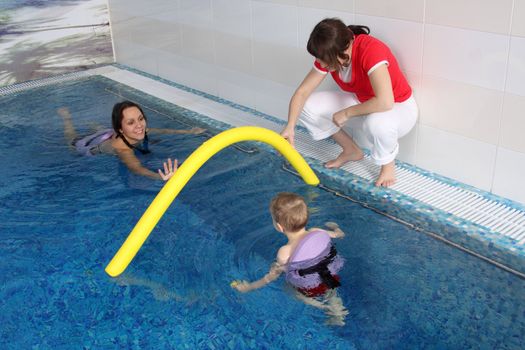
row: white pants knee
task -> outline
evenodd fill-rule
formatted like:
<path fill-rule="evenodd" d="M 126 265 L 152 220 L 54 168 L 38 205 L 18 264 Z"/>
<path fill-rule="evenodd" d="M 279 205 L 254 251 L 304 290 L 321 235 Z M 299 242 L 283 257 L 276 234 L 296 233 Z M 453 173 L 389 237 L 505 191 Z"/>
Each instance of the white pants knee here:
<path fill-rule="evenodd" d="M 402 103 L 395 103 L 393 108 L 389 111 L 373 113 L 363 116 L 351 118 L 345 126 L 360 146 L 370 149 L 372 158 L 376 164 L 381 165 L 387 164 L 394 160 L 398 153 L 399 149 L 398 139 L 404 136 L 412 129 L 416 122 L 418 114 L 418 108 L 414 98 L 410 98 Z M 340 130 L 333 122 L 333 114 L 343 109 L 360 103 L 354 94 L 341 91 L 321 91 L 312 94 L 306 102 L 300 117 L 301 123 L 308 129 L 314 140 L 320 140 L 331 136 Z"/>

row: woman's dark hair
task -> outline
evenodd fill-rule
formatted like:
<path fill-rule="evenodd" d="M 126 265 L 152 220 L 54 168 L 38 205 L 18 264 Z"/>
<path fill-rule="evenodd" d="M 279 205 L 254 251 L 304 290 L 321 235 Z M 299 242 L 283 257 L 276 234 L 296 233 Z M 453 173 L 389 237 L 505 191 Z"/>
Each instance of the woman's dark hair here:
<path fill-rule="evenodd" d="M 121 135 L 120 131 L 122 127 L 123 111 L 128 108 L 133 107 L 138 108 L 141 113 L 147 121 L 147 119 L 141 107 L 137 104 L 131 101 L 125 100 L 114 105 L 112 113 L 112 125 L 113 129 L 118 136 Z"/>
<path fill-rule="evenodd" d="M 114 105 L 112 113 L 112 126 L 114 131 L 117 136 L 115 137 L 121 137 L 123 141 L 128 147 L 132 149 L 136 149 L 140 152 L 144 154 L 151 153 L 148 149 L 148 136 L 146 132 L 142 148 L 130 144 L 122 134 L 120 131 L 122 127 L 123 111 L 128 108 L 133 107 L 137 107 L 146 121 L 147 121 L 146 116 L 141 107 L 137 104 L 131 101 L 125 100 Z"/>
<path fill-rule="evenodd" d="M 317 24 L 310 35 L 307 45 L 307 49 L 310 54 L 326 63 L 332 69 L 340 70 L 342 68 L 338 58 L 345 60 L 349 59 L 348 55 L 344 53 L 356 35 L 364 34 L 366 35 L 370 33 L 369 27 L 362 25 L 345 25 L 339 18 L 326 18 Z"/>

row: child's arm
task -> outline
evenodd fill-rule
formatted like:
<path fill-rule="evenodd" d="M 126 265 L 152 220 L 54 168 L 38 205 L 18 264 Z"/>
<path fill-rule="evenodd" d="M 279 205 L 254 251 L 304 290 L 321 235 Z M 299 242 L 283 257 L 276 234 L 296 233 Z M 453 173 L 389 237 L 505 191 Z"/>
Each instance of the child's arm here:
<path fill-rule="evenodd" d="M 231 283 L 231 287 L 236 289 L 240 292 L 248 292 L 262 287 L 272 282 L 277 279 L 284 270 L 283 265 L 279 264 L 278 262 L 274 262 L 271 267 L 268 273 L 262 278 L 253 282 L 243 281 L 234 281 Z"/>
<path fill-rule="evenodd" d="M 333 238 L 341 238 L 345 236 L 345 233 L 340 229 L 338 224 L 334 222 L 327 222 L 326 221 L 325 226 L 331 229 L 331 231 L 326 230 L 326 231 L 332 239 Z"/>
<path fill-rule="evenodd" d="M 260 288 L 273 281 L 277 279 L 284 270 L 287 262 L 290 256 L 291 248 L 288 244 L 280 248 L 277 254 L 276 261 L 272 264 L 270 269 L 268 273 L 262 278 L 258 280 L 253 282 L 243 281 L 234 281 L 230 284 L 232 288 L 234 288 L 241 292 L 247 292 L 256 289 Z"/>

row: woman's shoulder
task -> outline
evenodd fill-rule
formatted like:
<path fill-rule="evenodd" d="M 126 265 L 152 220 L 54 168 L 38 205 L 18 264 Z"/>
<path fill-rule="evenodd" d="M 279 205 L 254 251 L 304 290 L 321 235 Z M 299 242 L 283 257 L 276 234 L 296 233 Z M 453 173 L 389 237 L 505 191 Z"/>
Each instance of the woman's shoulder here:
<path fill-rule="evenodd" d="M 127 152 L 127 151 L 131 152 L 132 150 L 123 142 L 121 138 L 113 136 L 111 140 L 111 145 L 115 151 L 120 153 L 123 152 Z"/>
<path fill-rule="evenodd" d="M 362 47 L 373 46 L 379 46 L 386 47 L 386 44 L 384 43 L 379 39 L 371 35 L 364 34 L 356 35 L 355 42 L 354 46 L 355 45 Z"/>

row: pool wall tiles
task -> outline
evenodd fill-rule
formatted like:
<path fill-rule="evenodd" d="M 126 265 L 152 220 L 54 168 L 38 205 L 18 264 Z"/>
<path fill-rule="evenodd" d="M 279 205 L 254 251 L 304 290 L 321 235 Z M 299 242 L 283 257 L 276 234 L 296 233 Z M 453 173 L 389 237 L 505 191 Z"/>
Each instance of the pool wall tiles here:
<path fill-rule="evenodd" d="M 146 2 L 139 0 L 108 0 L 117 62 L 249 107 L 282 119 L 286 118 L 289 99 L 313 62 L 305 49 L 307 38 L 315 23 L 327 16 L 336 16 L 349 23 L 358 23 L 370 26 L 373 34 L 388 43 L 398 58 L 410 81 L 420 108 L 420 117 L 417 127 L 402 140 L 399 159 L 501 196 L 525 203 L 525 188 L 521 182 L 525 167 L 525 120 L 521 113 L 525 106 L 525 0 L 488 1 L 484 0 L 337 0 L 332 1 L 310 0 L 268 1 L 226 0 L 155 0 Z M 336 89 L 328 77 L 323 85 L 323 89 Z"/>

